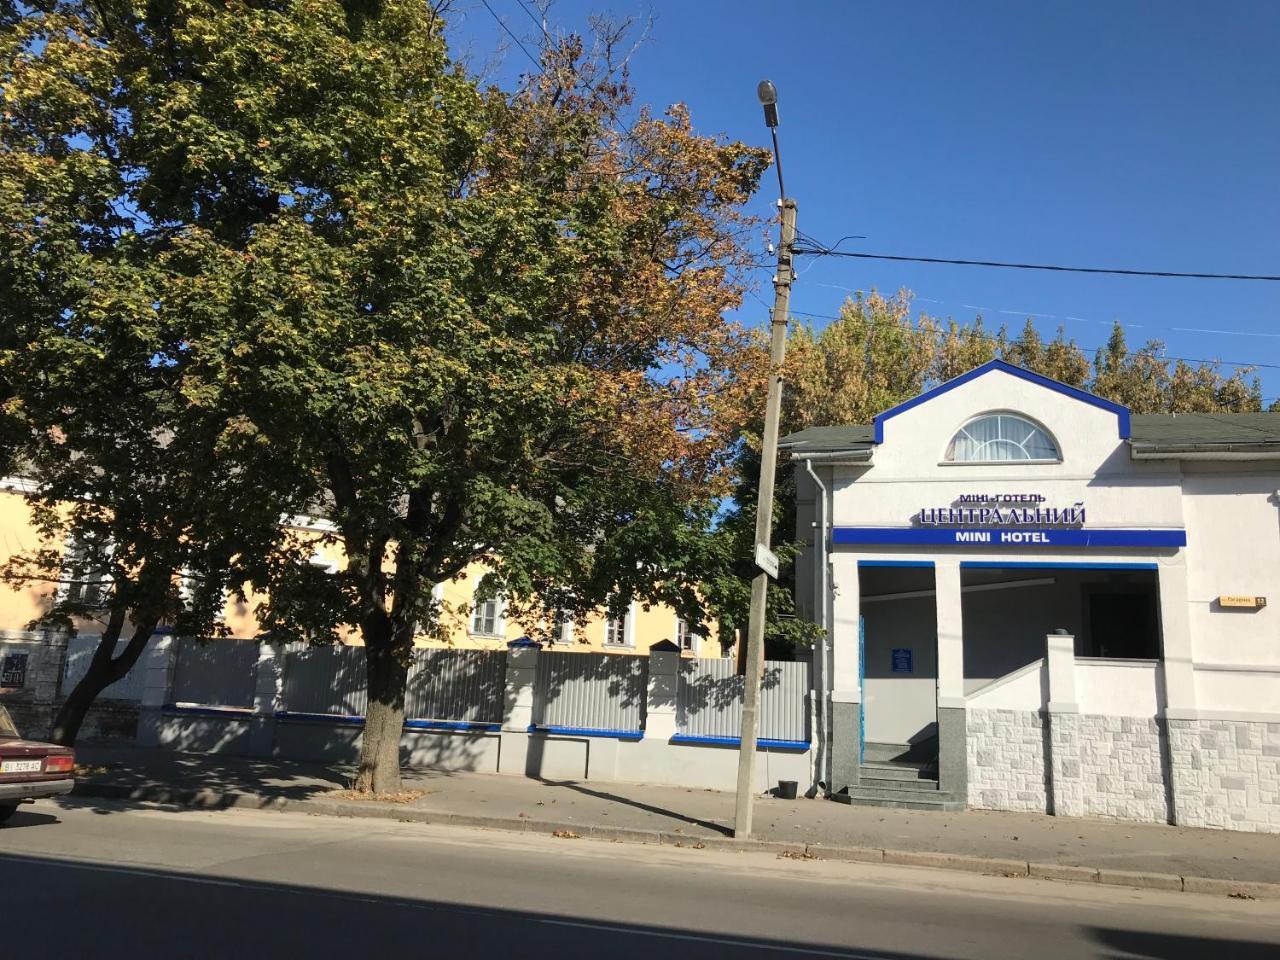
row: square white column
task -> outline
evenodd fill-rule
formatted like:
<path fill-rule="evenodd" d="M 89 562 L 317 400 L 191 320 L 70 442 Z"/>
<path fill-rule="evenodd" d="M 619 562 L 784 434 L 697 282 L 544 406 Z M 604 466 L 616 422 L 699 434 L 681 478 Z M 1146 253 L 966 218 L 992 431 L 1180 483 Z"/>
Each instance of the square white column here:
<path fill-rule="evenodd" d="M 958 559 L 944 558 L 936 561 L 934 568 L 936 597 L 938 688 L 938 706 L 944 708 L 963 708 L 965 704 L 962 604 L 960 565 Z"/>

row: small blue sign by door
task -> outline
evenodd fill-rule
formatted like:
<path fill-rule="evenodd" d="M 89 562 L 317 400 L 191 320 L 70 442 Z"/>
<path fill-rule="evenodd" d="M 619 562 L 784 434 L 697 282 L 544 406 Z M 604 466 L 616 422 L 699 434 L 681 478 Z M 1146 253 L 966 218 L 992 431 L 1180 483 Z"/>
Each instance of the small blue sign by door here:
<path fill-rule="evenodd" d="M 913 672 L 913 653 L 911 648 L 893 648 L 891 656 L 893 673 L 907 673 L 909 674 Z"/>

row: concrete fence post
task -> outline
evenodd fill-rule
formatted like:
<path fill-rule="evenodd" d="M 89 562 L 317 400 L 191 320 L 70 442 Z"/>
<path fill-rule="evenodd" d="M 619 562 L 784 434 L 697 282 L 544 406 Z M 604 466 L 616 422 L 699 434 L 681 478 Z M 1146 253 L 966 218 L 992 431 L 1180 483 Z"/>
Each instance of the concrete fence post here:
<path fill-rule="evenodd" d="M 533 722 L 535 691 L 539 650 L 537 646 L 510 645 L 507 653 L 503 716 L 500 733 L 499 760 L 499 773 L 527 773 L 530 761 L 529 752 L 530 742 L 529 729 Z"/>
<path fill-rule="evenodd" d="M 282 707 L 282 696 L 284 669 L 284 650 L 278 645 L 264 640 L 260 644 L 255 669 L 255 682 L 249 744 L 249 751 L 252 756 L 270 757 L 275 755 L 276 747 L 275 739 L 276 715 Z"/>
<path fill-rule="evenodd" d="M 667 643 L 672 649 L 658 649 L 661 644 L 652 648 L 649 656 L 646 713 L 644 739 L 668 741 L 678 732 L 677 709 L 681 655 L 676 645 Z"/>
<path fill-rule="evenodd" d="M 533 721 L 533 714 L 537 664 L 539 649 L 533 646 L 513 647 L 508 652 L 506 668 L 504 713 L 502 727 L 504 731 L 527 732 Z"/>
<path fill-rule="evenodd" d="M 1084 792 L 1081 771 L 1081 742 L 1079 709 L 1076 692 L 1074 637 L 1062 631 L 1048 635 L 1046 639 L 1049 694 L 1045 719 L 1048 729 L 1046 767 L 1050 813 L 1061 816 L 1084 816 Z"/>
<path fill-rule="evenodd" d="M 175 637 L 170 633 L 157 633 L 150 648 L 143 653 L 141 666 L 144 673 L 137 731 L 138 746 L 151 747 L 160 747 L 163 708 L 170 700 L 176 654 Z"/>
<path fill-rule="evenodd" d="M 34 686 L 34 696 L 37 703 L 52 706 L 58 695 L 68 647 L 68 636 L 65 631 L 55 630 L 41 631 L 42 655 L 39 660 Z"/>

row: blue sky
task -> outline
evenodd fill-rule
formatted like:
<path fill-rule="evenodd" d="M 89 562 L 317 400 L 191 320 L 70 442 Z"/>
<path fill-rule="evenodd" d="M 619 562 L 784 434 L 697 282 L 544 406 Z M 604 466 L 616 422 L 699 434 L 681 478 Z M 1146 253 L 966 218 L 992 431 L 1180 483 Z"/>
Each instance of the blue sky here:
<path fill-rule="evenodd" d="M 1280 274 L 1280 3 L 1269 1 L 1036 4 L 1008 2 L 785 2 L 774 0 L 558 0 L 552 23 L 582 30 L 590 13 L 656 18 L 649 38 L 631 60 L 638 101 L 659 107 L 685 101 L 700 132 L 768 144 L 754 85 L 765 76 L 779 87 L 782 153 L 788 191 L 799 203 L 799 229 L 829 244 L 849 233 L 868 236 L 841 249 L 910 255 L 1185 271 Z M 800 262 L 792 309 L 831 315 L 851 290 L 913 290 L 918 310 L 969 322 L 980 309 L 988 325 L 1018 328 L 1030 314 L 1047 336 L 1060 324 L 1085 348 L 1105 343 L 1112 320 L 1122 321 L 1132 345 L 1161 338 L 1172 356 L 1258 363 L 1265 398 L 1280 398 L 1280 283 L 1106 277 L 826 258 Z M 530 66 L 478 0 L 458 0 L 454 45 L 483 62 L 504 42 L 509 46 L 493 74 L 508 81 Z M 495 13 L 533 50 L 534 26 L 516 0 L 488 0 Z M 763 213 L 777 196 L 772 178 L 758 200 Z M 768 275 L 760 276 L 759 294 L 769 300 Z M 749 298 L 747 316 L 764 312 Z"/>

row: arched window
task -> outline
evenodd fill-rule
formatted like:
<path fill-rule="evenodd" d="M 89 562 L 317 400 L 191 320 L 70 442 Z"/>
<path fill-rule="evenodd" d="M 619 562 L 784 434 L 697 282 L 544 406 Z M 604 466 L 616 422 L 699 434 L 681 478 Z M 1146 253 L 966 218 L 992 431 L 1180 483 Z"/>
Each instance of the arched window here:
<path fill-rule="evenodd" d="M 965 424 L 954 436 L 948 445 L 945 456 L 945 462 L 989 462 L 1060 461 L 1060 453 L 1054 440 L 1043 428 L 1020 416 L 1004 413 L 994 413 L 979 416 Z"/>

